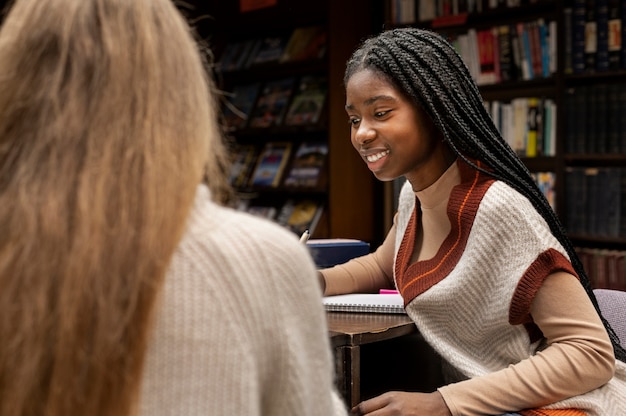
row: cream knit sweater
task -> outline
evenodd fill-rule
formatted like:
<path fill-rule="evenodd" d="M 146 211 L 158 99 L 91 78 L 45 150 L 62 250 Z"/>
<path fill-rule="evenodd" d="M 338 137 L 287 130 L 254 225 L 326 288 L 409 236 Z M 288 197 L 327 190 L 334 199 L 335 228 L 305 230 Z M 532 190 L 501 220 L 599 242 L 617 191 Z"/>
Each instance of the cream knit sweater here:
<path fill-rule="evenodd" d="M 345 415 L 346 411 L 334 388 L 333 371 L 330 346 L 314 265 L 304 246 L 299 244 L 295 235 L 270 222 L 222 207 L 210 202 L 208 189 L 201 185 L 188 224 L 188 228 L 173 258 L 164 285 L 156 316 L 156 322 L 146 361 L 139 413 L 148 416 L 176 416 Z"/>

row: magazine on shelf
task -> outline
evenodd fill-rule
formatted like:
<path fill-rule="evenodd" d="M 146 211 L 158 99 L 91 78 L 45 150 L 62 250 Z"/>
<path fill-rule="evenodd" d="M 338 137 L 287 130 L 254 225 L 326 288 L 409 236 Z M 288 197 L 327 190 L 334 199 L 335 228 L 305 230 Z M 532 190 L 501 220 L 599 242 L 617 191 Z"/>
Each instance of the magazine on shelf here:
<path fill-rule="evenodd" d="M 281 58 L 281 62 L 303 61 L 308 60 L 320 59 L 325 56 L 327 48 L 327 30 L 322 26 L 308 26 L 296 28 L 289 39 Z"/>
<path fill-rule="evenodd" d="M 236 188 L 245 186 L 256 161 L 257 149 L 252 145 L 238 145 L 232 154 L 229 176 L 229 183 Z"/>
<path fill-rule="evenodd" d="M 290 77 L 277 80 L 269 81 L 263 86 L 256 104 L 253 110 L 248 127 L 253 128 L 264 128 L 281 125 L 286 112 L 292 93 L 295 79 Z"/>
<path fill-rule="evenodd" d="M 306 230 L 313 234 L 323 212 L 323 203 L 310 199 L 303 199 L 299 200 L 290 198 L 284 203 L 279 212 L 276 219 L 279 224 L 291 230 L 299 236 Z"/>
<path fill-rule="evenodd" d="M 327 78 L 324 76 L 305 76 L 301 78 L 285 119 L 285 125 L 309 125 L 316 124 L 320 119 L 326 99 L 327 93 Z"/>
<path fill-rule="evenodd" d="M 257 40 L 253 50 L 252 51 L 248 62 L 248 66 L 261 65 L 263 64 L 278 63 L 283 55 L 288 39 L 286 36 L 269 36 Z"/>
<path fill-rule="evenodd" d="M 236 71 L 244 68 L 247 64 L 251 52 L 255 44 L 255 40 L 250 39 L 246 40 L 237 41 L 226 44 L 222 53 L 220 60 L 216 65 L 218 69 L 223 72 Z"/>
<path fill-rule="evenodd" d="M 302 187 L 313 188 L 318 185 L 325 165 L 328 153 L 328 144 L 324 142 L 302 142 L 297 149 L 292 162 L 291 167 L 287 173 L 284 185 L 291 187 Z"/>
<path fill-rule="evenodd" d="M 291 143 L 287 142 L 267 142 L 259 156 L 254 171 L 250 180 L 250 186 L 255 187 L 277 187 L 280 183 L 281 177 L 285 167 L 291 151 Z"/>
<path fill-rule="evenodd" d="M 224 123 L 227 131 L 232 131 L 241 129 L 246 127 L 249 117 L 259 92 L 260 84 L 255 82 L 255 83 L 244 84 L 236 85 L 233 89 L 231 93 L 226 93 L 223 108 L 223 113 Z"/>

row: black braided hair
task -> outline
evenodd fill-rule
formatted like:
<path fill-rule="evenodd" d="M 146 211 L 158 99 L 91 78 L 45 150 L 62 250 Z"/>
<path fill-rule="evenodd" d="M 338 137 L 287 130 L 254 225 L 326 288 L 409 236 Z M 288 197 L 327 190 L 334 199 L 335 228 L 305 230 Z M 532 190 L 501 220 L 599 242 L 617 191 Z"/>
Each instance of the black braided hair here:
<path fill-rule="evenodd" d="M 427 112 L 441 132 L 454 153 L 468 164 L 508 184 L 528 198 L 537 211 L 547 222 L 553 234 L 566 250 L 583 286 L 599 314 L 609 334 L 617 359 L 626 362 L 626 353 L 613 329 L 602 315 L 590 282 L 572 244 L 554 211 L 541 191 L 535 183 L 528 169 L 502 137 L 485 108 L 477 85 L 472 78 L 468 69 L 455 49 L 441 36 L 431 31 L 413 28 L 401 28 L 383 32 L 364 41 L 348 60 L 344 78 L 345 85 L 354 73 L 366 69 L 372 70 L 385 78 Z M 485 163 L 490 169 L 486 170 L 476 165 L 472 159 Z"/>

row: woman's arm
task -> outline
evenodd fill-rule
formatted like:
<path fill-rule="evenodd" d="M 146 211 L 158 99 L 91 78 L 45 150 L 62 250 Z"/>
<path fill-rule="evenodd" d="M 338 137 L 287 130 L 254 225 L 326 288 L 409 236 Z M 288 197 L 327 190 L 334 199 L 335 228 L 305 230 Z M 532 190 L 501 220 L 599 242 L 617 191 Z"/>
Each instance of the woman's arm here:
<path fill-rule="evenodd" d="M 453 415 L 495 414 L 542 406 L 590 391 L 606 383 L 613 375 L 615 363 L 613 348 L 606 331 L 592 303 L 584 289 L 575 277 L 568 273 L 558 272 L 547 277 L 531 306 L 531 314 L 535 323 L 539 327 L 546 338 L 548 346 L 537 354 L 505 369 L 480 377 L 445 386 L 439 389 Z"/>

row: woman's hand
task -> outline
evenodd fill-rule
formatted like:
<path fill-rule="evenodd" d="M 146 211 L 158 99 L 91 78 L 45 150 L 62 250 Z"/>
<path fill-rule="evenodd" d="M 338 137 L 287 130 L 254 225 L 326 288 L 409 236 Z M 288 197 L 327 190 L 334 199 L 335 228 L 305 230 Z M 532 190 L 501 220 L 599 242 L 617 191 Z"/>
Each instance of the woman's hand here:
<path fill-rule="evenodd" d="M 358 416 L 450 416 L 451 414 L 443 398 L 439 392 L 426 393 L 392 392 L 388 392 L 366 401 L 360 403 L 351 410 L 352 414 Z"/>

